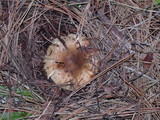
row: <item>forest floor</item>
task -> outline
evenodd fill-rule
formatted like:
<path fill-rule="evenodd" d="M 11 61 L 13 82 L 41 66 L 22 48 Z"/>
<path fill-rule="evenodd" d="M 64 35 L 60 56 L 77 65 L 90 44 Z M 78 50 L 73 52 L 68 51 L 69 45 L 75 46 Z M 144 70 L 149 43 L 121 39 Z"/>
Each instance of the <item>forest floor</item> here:
<path fill-rule="evenodd" d="M 0 3 L 0 119 L 5 120 L 92 120 L 160 120 L 160 5 L 153 2 L 153 0 L 67 0 L 1 0 Z M 54 39 L 61 36 L 66 36 L 70 34 L 82 35 L 88 38 L 99 54 L 96 56 L 98 61 L 98 71 L 92 79 L 88 83 L 77 89 L 70 91 L 64 89 L 57 85 L 50 79 L 48 79 L 44 68 L 44 60 L 47 49 Z"/>

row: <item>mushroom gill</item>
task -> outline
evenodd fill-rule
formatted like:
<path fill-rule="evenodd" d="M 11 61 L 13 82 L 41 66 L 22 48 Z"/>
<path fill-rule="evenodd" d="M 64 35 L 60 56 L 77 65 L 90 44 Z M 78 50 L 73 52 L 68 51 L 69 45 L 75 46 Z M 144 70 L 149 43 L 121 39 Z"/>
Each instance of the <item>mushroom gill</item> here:
<path fill-rule="evenodd" d="M 49 46 L 45 57 L 44 64 L 45 62 L 44 68 L 47 74 L 47 77 L 52 79 L 58 86 L 60 86 L 65 89 L 69 90 L 73 90 L 78 88 L 90 80 L 91 77 L 93 77 L 97 70 L 95 66 L 99 64 L 98 63 L 95 56 L 97 52 L 91 47 L 90 42 L 88 39 L 82 36 L 79 36 L 76 40 L 76 35 L 74 34 L 70 34 L 67 36 L 61 36 L 60 39 L 57 38 L 53 40 L 53 44 Z M 63 39 L 64 43 L 62 41 Z"/>

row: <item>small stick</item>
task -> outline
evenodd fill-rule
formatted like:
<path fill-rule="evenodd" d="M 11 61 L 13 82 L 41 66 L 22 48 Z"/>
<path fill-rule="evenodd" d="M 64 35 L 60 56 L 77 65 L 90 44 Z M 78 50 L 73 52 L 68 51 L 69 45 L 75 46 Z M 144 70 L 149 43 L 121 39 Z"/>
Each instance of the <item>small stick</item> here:
<path fill-rule="evenodd" d="M 67 102 L 70 98 L 72 96 L 77 93 L 77 92 L 83 88 L 88 84 L 89 84 L 99 77 L 100 77 L 111 70 L 122 64 L 134 56 L 134 52 L 133 54 L 131 54 L 128 56 L 124 58 L 123 58 L 117 62 L 112 65 L 108 68 L 104 70 L 98 74 L 94 76 L 94 77 L 89 80 L 91 81 L 89 81 L 79 88 L 71 93 L 62 104 L 65 102 Z"/>

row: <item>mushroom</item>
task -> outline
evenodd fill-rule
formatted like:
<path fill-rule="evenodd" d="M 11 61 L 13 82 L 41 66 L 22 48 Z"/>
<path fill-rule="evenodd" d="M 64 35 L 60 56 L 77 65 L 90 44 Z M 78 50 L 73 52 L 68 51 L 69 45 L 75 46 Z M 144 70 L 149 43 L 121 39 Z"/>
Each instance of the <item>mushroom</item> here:
<path fill-rule="evenodd" d="M 67 36 L 62 36 L 58 39 L 59 38 L 54 39 L 52 44 L 49 46 L 45 57 L 44 62 L 45 63 L 44 68 L 47 74 L 48 79 L 50 78 L 59 86 L 60 86 L 65 89 L 70 90 L 74 90 L 78 88 L 83 85 L 90 80 L 90 78 L 94 76 L 94 75 L 97 71 L 97 67 L 96 67 L 98 64 L 96 57 L 96 53 L 97 53 L 94 48 L 90 47 L 90 41 L 86 38 L 82 36 L 79 36 L 77 39 L 75 34 L 70 34 Z"/>

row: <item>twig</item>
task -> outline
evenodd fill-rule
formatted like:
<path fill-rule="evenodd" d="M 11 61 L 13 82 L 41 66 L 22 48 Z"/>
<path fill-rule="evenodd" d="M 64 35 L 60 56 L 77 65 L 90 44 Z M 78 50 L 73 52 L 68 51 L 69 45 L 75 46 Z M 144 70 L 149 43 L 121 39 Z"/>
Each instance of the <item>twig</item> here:
<path fill-rule="evenodd" d="M 40 120 L 40 119 L 45 113 L 50 105 L 52 101 L 49 101 L 49 102 L 45 109 L 39 117 L 34 120 Z"/>
<path fill-rule="evenodd" d="M 86 86 L 86 85 L 91 83 L 92 82 L 96 79 L 100 77 L 108 72 L 122 64 L 134 56 L 134 54 L 132 54 L 120 60 L 114 64 L 112 65 L 108 68 L 96 75 L 92 78 L 91 79 L 90 81 L 89 81 L 85 84 L 76 90 L 71 93 L 62 104 L 68 101 L 70 98 L 71 97 L 75 94 L 80 90 Z"/>

